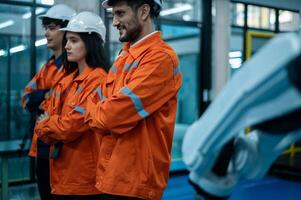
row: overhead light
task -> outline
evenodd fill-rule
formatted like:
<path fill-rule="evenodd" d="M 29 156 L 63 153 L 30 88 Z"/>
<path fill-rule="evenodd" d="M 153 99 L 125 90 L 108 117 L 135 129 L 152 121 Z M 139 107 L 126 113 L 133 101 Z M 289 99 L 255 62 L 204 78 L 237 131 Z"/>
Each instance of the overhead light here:
<path fill-rule="evenodd" d="M 6 51 L 2 49 L 1 51 L 0 49 L 0 56 L 5 56 L 6 55 Z"/>
<path fill-rule="evenodd" d="M 240 51 L 231 51 L 233 52 L 229 52 L 229 57 L 232 58 L 238 58 L 242 57 L 242 52 Z"/>
<path fill-rule="evenodd" d="M 183 15 L 183 20 L 186 21 L 190 21 L 191 20 L 191 16 L 187 14 L 185 15 Z"/>
<path fill-rule="evenodd" d="M 242 64 L 242 59 L 240 58 L 233 58 L 229 59 L 229 62 L 231 66 L 231 68 L 236 69 L 240 68 Z"/>
<path fill-rule="evenodd" d="M 174 14 L 187 11 L 192 10 L 193 8 L 191 4 L 182 4 L 181 6 L 168 9 L 161 11 L 160 15 L 163 16 L 171 15 Z"/>
<path fill-rule="evenodd" d="M 45 5 L 53 5 L 54 4 L 54 0 L 41 0 L 41 3 Z"/>
<path fill-rule="evenodd" d="M 15 53 L 22 51 L 24 51 L 27 47 L 24 45 L 20 45 L 10 48 L 9 52 L 12 54 Z M 40 39 L 42 40 L 38 40 L 35 42 L 35 46 L 38 47 L 44 45 L 48 44 L 47 43 L 47 40 L 45 39 Z M 1 51 L 0 49 L 0 56 L 6 56 L 7 54 L 7 52 L 6 51 L 2 49 Z"/>
<path fill-rule="evenodd" d="M 36 15 L 38 15 L 44 12 L 45 10 L 45 8 L 37 8 L 35 12 Z M 31 12 L 28 12 L 22 15 L 23 20 L 24 19 L 29 19 L 31 16 Z"/>
<path fill-rule="evenodd" d="M 24 45 L 20 45 L 12 48 L 10 48 L 10 52 L 11 54 L 16 53 L 22 51 L 26 49 L 26 46 Z"/>
<path fill-rule="evenodd" d="M 24 19 L 29 19 L 31 16 L 31 12 L 28 12 L 22 15 L 23 20 Z"/>
<path fill-rule="evenodd" d="M 48 44 L 47 43 L 47 39 L 43 38 L 45 39 L 37 40 L 35 43 L 35 45 L 36 47 L 44 45 Z"/>
<path fill-rule="evenodd" d="M 111 13 L 112 13 L 113 9 L 111 8 L 107 8 L 106 10 Z"/>
<path fill-rule="evenodd" d="M 1 29 L 11 26 L 15 23 L 13 20 L 9 20 L 7 21 L 6 21 L 2 23 L 0 23 L 0 29 Z"/>

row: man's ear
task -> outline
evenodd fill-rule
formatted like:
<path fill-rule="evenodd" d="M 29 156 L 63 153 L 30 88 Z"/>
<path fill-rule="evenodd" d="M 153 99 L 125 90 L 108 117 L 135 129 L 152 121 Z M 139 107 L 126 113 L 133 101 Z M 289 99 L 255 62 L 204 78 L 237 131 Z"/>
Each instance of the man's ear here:
<path fill-rule="evenodd" d="M 147 17 L 150 17 L 150 10 L 151 10 L 149 5 L 148 4 L 144 4 L 141 6 L 140 7 L 138 11 L 140 16 L 143 21 L 145 21 L 149 18 Z"/>

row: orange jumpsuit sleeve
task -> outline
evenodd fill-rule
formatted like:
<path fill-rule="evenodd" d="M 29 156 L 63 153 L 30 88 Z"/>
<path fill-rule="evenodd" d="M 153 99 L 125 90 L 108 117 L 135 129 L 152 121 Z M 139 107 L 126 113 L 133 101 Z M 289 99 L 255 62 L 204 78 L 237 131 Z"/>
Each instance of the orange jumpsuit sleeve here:
<path fill-rule="evenodd" d="M 127 85 L 121 88 L 120 91 L 103 101 L 98 102 L 93 105 L 93 101 L 90 101 L 87 107 L 86 121 L 88 121 L 91 128 L 97 128 L 103 131 L 109 131 L 116 134 L 122 134 L 127 132 L 134 128 L 139 122 L 160 108 L 168 101 L 176 95 L 181 85 L 181 74 L 178 67 L 178 60 L 176 56 L 172 56 L 165 52 L 159 50 L 146 54 L 140 62 L 138 67 L 129 80 Z"/>
<path fill-rule="evenodd" d="M 24 109 L 26 109 L 31 112 L 37 109 L 39 105 L 44 99 L 44 95 L 51 87 L 52 89 L 52 80 L 58 71 L 58 67 L 53 64 L 45 64 L 26 86 L 24 90 L 24 92 L 22 96 L 22 105 Z"/>
<path fill-rule="evenodd" d="M 36 128 L 38 133 L 38 137 L 45 142 L 50 142 L 48 141 L 54 140 L 61 141 L 65 143 L 71 142 L 75 140 L 84 134 L 90 129 L 89 124 L 85 123 L 84 118 L 86 110 L 87 99 L 89 95 L 96 91 L 97 87 L 105 81 L 105 76 L 95 76 L 85 83 L 85 86 L 81 93 L 79 97 L 79 101 L 75 103 L 75 105 L 71 111 L 65 114 L 61 115 L 57 115 L 57 114 L 50 116 L 50 118 L 37 124 Z M 68 96 L 67 98 L 73 98 L 69 96 Z M 71 106 L 70 104 L 66 106 Z"/>

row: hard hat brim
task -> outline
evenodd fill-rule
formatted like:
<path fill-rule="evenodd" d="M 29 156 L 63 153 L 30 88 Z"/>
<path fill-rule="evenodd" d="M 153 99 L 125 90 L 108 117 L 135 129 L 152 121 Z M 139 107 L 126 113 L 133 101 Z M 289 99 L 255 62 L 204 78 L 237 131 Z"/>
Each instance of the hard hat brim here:
<path fill-rule="evenodd" d="M 82 30 L 69 28 L 66 27 L 64 28 L 59 29 L 59 31 L 63 31 L 76 32 L 86 32 Z"/>
<path fill-rule="evenodd" d="M 47 17 L 48 18 L 50 17 L 45 14 L 44 15 L 40 15 L 39 14 L 38 19 L 42 19 Z"/>
<path fill-rule="evenodd" d="M 109 0 L 106 0 L 102 2 L 102 7 L 106 9 L 108 8 L 112 8 L 113 7 L 109 5 Z M 162 2 L 161 4 L 160 0 L 154 0 L 154 1 L 160 8 L 161 10 L 162 6 Z"/>
<path fill-rule="evenodd" d="M 50 16 L 49 16 L 46 14 L 42 15 L 40 15 L 39 14 L 38 19 L 42 20 L 44 18 L 55 19 L 64 21 L 68 21 L 71 19 L 66 19 L 58 18 Z"/>
<path fill-rule="evenodd" d="M 59 31 L 64 31 L 76 33 L 90 33 L 94 32 L 95 33 L 104 40 L 103 35 L 104 34 L 94 31 L 90 30 L 92 31 L 80 30 L 82 29 L 70 28 L 66 27 L 64 28 L 59 29 Z"/>
<path fill-rule="evenodd" d="M 102 2 L 102 7 L 108 9 L 106 8 L 111 8 L 111 6 L 109 6 L 108 2 L 109 4 L 109 0 L 106 0 Z"/>

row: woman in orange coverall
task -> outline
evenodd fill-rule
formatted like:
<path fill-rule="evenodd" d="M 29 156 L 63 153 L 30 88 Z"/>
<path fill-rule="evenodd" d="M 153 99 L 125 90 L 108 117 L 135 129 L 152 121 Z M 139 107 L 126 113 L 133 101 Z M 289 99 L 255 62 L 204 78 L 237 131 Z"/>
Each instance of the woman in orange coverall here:
<path fill-rule="evenodd" d="M 95 186 L 95 182 L 96 166 L 98 157 L 100 140 L 101 135 L 90 129 L 88 125 L 84 123 L 84 117 L 87 97 L 94 92 L 101 95 L 100 86 L 104 83 L 106 76 L 106 72 L 109 67 L 105 61 L 104 48 L 105 28 L 100 17 L 90 12 L 81 12 L 70 20 L 66 28 L 60 29 L 67 32 L 65 36 L 66 42 L 65 49 L 67 57 L 65 60 L 64 66 L 69 69 L 75 69 L 72 73 L 65 77 L 53 90 L 51 98 L 51 102 L 44 114 L 39 118 L 35 128 L 35 132 L 41 140 L 51 145 L 51 153 L 57 152 L 56 156 L 50 160 L 50 179 L 51 191 L 54 195 L 56 199 L 72 200 L 83 199 L 99 199 L 99 192 Z M 56 144 L 63 144 L 59 146 Z"/>

